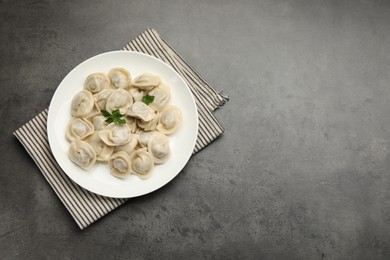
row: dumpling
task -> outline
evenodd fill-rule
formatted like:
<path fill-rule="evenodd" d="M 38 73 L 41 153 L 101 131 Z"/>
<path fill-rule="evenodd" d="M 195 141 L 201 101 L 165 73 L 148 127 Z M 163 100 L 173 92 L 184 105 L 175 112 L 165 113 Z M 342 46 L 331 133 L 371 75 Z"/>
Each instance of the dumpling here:
<path fill-rule="evenodd" d="M 95 116 L 100 115 L 101 115 L 101 112 L 99 111 L 94 107 L 88 114 L 82 117 L 83 118 L 88 119 L 91 123 L 92 121 L 92 120 Z"/>
<path fill-rule="evenodd" d="M 106 104 L 106 110 L 110 112 L 115 111 L 113 110 L 119 109 L 119 110 L 121 114 L 125 114 L 125 113 L 129 107 L 133 104 L 133 99 L 130 93 L 127 91 L 123 89 L 116 89 L 118 90 L 114 90 L 112 94 L 108 97 Z"/>
<path fill-rule="evenodd" d="M 181 110 L 177 107 L 172 105 L 169 105 L 164 107 L 160 114 L 159 122 L 157 125 L 156 129 L 161 132 L 165 134 L 171 134 L 175 132 L 181 123 L 182 119 L 182 114 Z"/>
<path fill-rule="evenodd" d="M 123 145 L 117 146 L 115 147 L 114 151 L 115 153 L 121 151 L 123 151 L 129 154 L 134 151 L 134 150 L 138 143 L 138 135 L 134 134 L 131 134 L 130 136 L 131 138 L 129 142 Z"/>
<path fill-rule="evenodd" d="M 123 68 L 114 68 L 109 71 L 108 76 L 111 82 L 111 88 L 116 89 L 127 89 L 129 86 L 131 82 L 131 77 L 130 72 Z"/>
<path fill-rule="evenodd" d="M 86 79 L 84 83 L 84 89 L 88 90 L 93 93 L 97 93 L 103 90 L 109 88 L 110 84 L 110 79 L 103 73 L 91 73 Z"/>
<path fill-rule="evenodd" d="M 154 100 L 148 105 L 156 111 L 160 111 L 163 107 L 167 105 L 169 101 L 171 96 L 169 87 L 165 84 L 160 84 L 159 86 L 151 90 L 148 94 L 152 96 L 154 96 Z"/>
<path fill-rule="evenodd" d="M 95 133 L 88 137 L 86 140 L 92 147 L 96 153 L 97 159 L 99 161 L 108 161 L 114 151 L 114 148 L 115 147 L 106 145 L 100 138 L 98 132 L 95 132 Z"/>
<path fill-rule="evenodd" d="M 176 131 L 183 119 L 182 111 L 177 107 L 170 105 L 171 93 L 170 87 L 162 81 L 160 77 L 152 73 L 146 72 L 132 79 L 130 72 L 124 68 L 114 66 L 107 74 L 99 72 L 88 75 L 84 81 L 83 89 L 74 96 L 71 102 L 71 117 L 66 130 L 66 137 L 71 143 L 68 152 L 69 159 L 83 169 L 88 170 L 98 161 L 108 164 L 111 175 L 122 179 L 131 174 L 137 175 L 142 179 L 149 178 L 156 164 L 161 164 L 167 161 L 171 155 L 171 150 L 168 135 Z"/>
<path fill-rule="evenodd" d="M 137 125 L 141 128 L 146 131 L 151 131 L 155 130 L 157 125 L 159 121 L 159 113 L 157 113 L 154 119 L 150 120 L 151 121 L 146 122 L 141 119 L 137 119 Z"/>
<path fill-rule="evenodd" d="M 68 158 L 69 156 L 70 160 L 83 169 L 87 170 L 89 169 L 95 164 L 96 160 L 96 153 L 90 144 L 87 143 L 87 142 L 76 139 L 71 143 L 68 153 Z"/>
<path fill-rule="evenodd" d="M 145 90 L 150 90 L 156 86 L 160 84 L 161 81 L 159 77 L 156 75 L 147 72 L 140 75 L 133 80 L 132 85 L 140 89 Z"/>
<path fill-rule="evenodd" d="M 165 135 L 159 132 L 155 132 L 148 140 L 147 147 L 148 151 L 153 157 L 154 163 L 160 164 L 166 162 L 170 156 L 170 153 L 169 138 Z"/>
<path fill-rule="evenodd" d="M 145 96 L 146 92 L 142 90 L 135 87 L 133 87 L 129 89 L 130 94 L 133 96 L 134 102 L 138 101 L 142 101 L 143 96 Z"/>
<path fill-rule="evenodd" d="M 72 117 L 69 122 L 66 133 L 67 138 L 71 141 L 72 141 L 76 139 L 83 139 L 94 133 L 94 127 L 91 122 L 83 118 L 78 118 Z"/>
<path fill-rule="evenodd" d="M 95 131 L 99 131 L 104 129 L 108 124 L 105 122 L 106 118 L 106 116 L 105 118 L 102 114 L 94 116 L 91 120 L 94 127 Z"/>
<path fill-rule="evenodd" d="M 148 142 L 156 132 L 157 131 L 146 131 L 141 130 L 137 131 L 137 132 L 139 144 L 143 147 L 147 147 Z"/>
<path fill-rule="evenodd" d="M 124 117 L 126 121 L 126 123 L 130 129 L 131 133 L 135 133 L 136 132 L 138 128 L 137 123 L 137 119 L 134 117 L 125 115 L 127 116 Z"/>
<path fill-rule="evenodd" d="M 116 124 L 112 123 L 99 132 L 99 136 L 104 143 L 110 146 L 118 146 L 123 145 L 129 142 L 130 142 L 131 138 L 132 138 L 131 133 L 129 127 L 125 124 Z"/>
<path fill-rule="evenodd" d="M 155 111 L 150 107 L 144 103 L 142 102 L 137 101 L 130 107 L 128 109 L 126 113 L 127 115 L 135 117 L 141 119 L 146 122 L 147 122 L 153 119 L 156 115 Z"/>
<path fill-rule="evenodd" d="M 106 108 L 106 104 L 107 100 L 114 91 L 113 89 L 105 89 L 100 92 L 96 94 L 93 96 L 94 98 L 96 108 L 100 111 L 101 110 L 105 110 Z"/>
<path fill-rule="evenodd" d="M 76 94 L 72 100 L 71 105 L 71 115 L 74 117 L 83 117 L 87 115 L 92 111 L 94 104 L 93 96 L 92 96 L 91 92 L 90 92 L 86 90 L 82 90 Z"/>
<path fill-rule="evenodd" d="M 124 178 L 130 175 L 131 170 L 131 166 L 130 159 L 128 154 L 122 151 L 115 153 L 110 157 L 109 163 L 110 173 L 114 176 L 120 178 Z"/>
<path fill-rule="evenodd" d="M 142 148 L 137 150 L 136 150 L 130 155 L 131 173 L 136 175 L 140 177 L 142 179 L 147 179 L 150 175 L 153 170 L 154 166 L 154 163 L 152 155 L 147 151 L 147 148 Z"/>

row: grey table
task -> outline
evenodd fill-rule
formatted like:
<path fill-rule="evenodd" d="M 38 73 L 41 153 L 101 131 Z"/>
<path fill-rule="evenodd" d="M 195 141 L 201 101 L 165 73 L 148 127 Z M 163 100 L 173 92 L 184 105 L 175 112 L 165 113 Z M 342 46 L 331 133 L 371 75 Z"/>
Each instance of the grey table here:
<path fill-rule="evenodd" d="M 1 163 L 0 186 L 0 259 L 54 259 L 59 256 L 65 259 L 273 259 L 390 259 L 390 1 L 265 1 L 37 1 L 4 1 L 0 2 Z M 230 101 L 215 114 L 226 130 L 225 134 L 191 159 L 183 171 L 168 185 L 152 194 L 133 199 L 81 232 L 12 132 L 48 106 L 55 89 L 66 74 L 80 62 L 99 53 L 121 48 L 147 28 L 155 28 L 212 86 L 230 95 Z"/>

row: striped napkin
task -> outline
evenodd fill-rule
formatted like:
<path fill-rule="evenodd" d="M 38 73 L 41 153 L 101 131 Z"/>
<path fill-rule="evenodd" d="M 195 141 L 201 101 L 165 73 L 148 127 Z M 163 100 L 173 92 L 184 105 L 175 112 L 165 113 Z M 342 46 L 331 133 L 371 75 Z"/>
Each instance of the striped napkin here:
<path fill-rule="evenodd" d="M 21 142 L 59 198 L 73 217 L 80 229 L 83 229 L 105 215 L 126 202 L 128 199 L 112 198 L 98 195 L 88 191 L 79 186 L 75 183 L 64 173 L 55 160 L 51 152 L 48 141 L 46 125 L 47 121 L 48 109 L 47 108 L 13 133 L 20 142 Z M 153 29 L 148 29 L 124 47 L 124 51 L 128 50 L 141 52 L 157 57 L 173 67 L 183 78 L 187 83 L 195 98 L 198 110 L 199 126 L 199 130 L 196 143 L 193 154 L 199 151 L 210 143 L 223 133 L 224 129 L 212 114 L 212 111 L 221 106 L 228 100 L 228 96 L 215 90 Z"/>

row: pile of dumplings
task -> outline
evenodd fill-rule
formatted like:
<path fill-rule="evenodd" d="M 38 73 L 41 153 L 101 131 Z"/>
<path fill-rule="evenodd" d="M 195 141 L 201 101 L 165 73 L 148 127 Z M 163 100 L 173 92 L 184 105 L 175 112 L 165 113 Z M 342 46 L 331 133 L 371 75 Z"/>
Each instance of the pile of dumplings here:
<path fill-rule="evenodd" d="M 87 170 L 94 166 L 96 162 L 108 163 L 110 173 L 115 177 L 124 178 L 132 174 L 144 179 L 148 178 L 154 169 L 154 165 L 166 162 L 170 156 L 169 135 L 177 130 L 182 120 L 182 112 L 178 107 L 169 104 L 171 94 L 169 86 L 162 82 L 159 76 L 149 73 L 144 73 L 132 79 L 130 72 L 123 68 L 113 68 L 107 74 L 99 72 L 90 74 L 85 80 L 83 89 L 74 96 L 71 103 L 71 118 L 67 126 L 66 136 L 70 143 L 68 154 L 70 160 L 83 169 Z M 105 110 L 110 113 L 118 109 L 126 124 L 106 123 L 106 118 L 100 111 Z M 154 96 L 154 100 L 148 105 L 142 101 L 145 95 Z"/>

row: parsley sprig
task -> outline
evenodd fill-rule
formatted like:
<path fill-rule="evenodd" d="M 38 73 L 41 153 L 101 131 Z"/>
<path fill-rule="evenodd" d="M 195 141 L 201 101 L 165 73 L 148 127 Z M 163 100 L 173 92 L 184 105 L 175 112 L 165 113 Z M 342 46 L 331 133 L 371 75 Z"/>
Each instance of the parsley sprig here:
<path fill-rule="evenodd" d="M 144 103 L 147 105 L 148 105 L 154 101 L 155 96 L 147 94 L 148 95 L 143 96 L 142 101 Z"/>
<path fill-rule="evenodd" d="M 115 109 L 117 110 L 112 111 L 112 113 L 110 113 L 106 110 L 100 110 L 100 111 L 105 118 L 106 116 L 106 118 L 105 122 L 107 123 L 124 124 L 126 123 L 126 120 L 121 117 L 125 116 L 123 115 L 119 112 L 119 109 Z"/>

